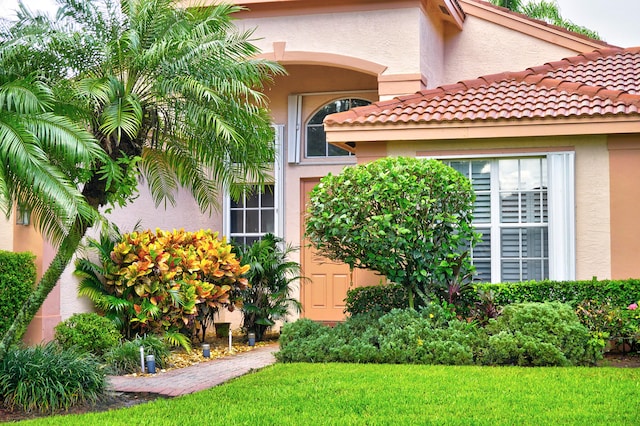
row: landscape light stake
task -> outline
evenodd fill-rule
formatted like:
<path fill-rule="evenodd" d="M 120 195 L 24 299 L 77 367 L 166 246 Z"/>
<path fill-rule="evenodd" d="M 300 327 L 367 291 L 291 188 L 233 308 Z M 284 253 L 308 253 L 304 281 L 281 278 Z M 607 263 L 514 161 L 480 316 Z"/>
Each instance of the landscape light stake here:
<path fill-rule="evenodd" d="M 149 374 L 155 374 L 156 372 L 155 358 L 153 354 L 149 354 L 151 355 L 147 355 L 146 359 L 147 363 L 147 370 Z"/>

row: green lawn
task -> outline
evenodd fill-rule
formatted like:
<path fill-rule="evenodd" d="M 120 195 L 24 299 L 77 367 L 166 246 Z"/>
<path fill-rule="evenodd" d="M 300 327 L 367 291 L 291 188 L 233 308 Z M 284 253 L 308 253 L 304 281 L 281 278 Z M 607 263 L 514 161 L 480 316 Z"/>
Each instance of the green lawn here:
<path fill-rule="evenodd" d="M 53 425 L 59 424 L 96 425 L 234 425 L 419 425 L 432 424 L 479 425 L 565 424 L 586 425 L 627 425 L 640 423 L 640 369 L 600 368 L 544 368 L 334 364 L 276 364 L 257 373 L 248 375 L 211 390 L 173 399 L 160 400 L 126 409 L 96 414 L 50 417 L 25 423 Z"/>

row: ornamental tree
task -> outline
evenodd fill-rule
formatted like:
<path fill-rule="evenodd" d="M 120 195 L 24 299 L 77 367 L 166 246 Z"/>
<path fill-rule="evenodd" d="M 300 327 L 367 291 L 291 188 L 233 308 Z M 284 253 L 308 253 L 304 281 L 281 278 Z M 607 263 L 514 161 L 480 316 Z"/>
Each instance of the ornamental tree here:
<path fill-rule="evenodd" d="M 458 291 L 462 283 L 470 278 L 473 268 L 467 253 L 478 238 L 472 227 L 474 194 L 469 180 L 453 169 L 436 160 L 397 157 L 381 159 L 370 163 L 346 168 L 338 175 L 329 174 L 312 190 L 306 223 L 306 235 L 322 256 L 348 264 L 352 268 L 364 268 L 376 271 L 407 289 L 410 308 L 414 308 L 414 297 L 416 293 L 426 300 L 436 297 L 443 298 Z"/>

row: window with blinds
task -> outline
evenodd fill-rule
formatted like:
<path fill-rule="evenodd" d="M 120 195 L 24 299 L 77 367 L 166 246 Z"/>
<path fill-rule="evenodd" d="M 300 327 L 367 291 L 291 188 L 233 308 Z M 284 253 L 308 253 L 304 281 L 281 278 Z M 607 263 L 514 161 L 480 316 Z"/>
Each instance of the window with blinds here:
<path fill-rule="evenodd" d="M 476 196 L 474 211 L 474 224 L 476 231 L 481 234 L 481 240 L 471 251 L 471 256 L 477 272 L 476 280 L 488 282 L 508 282 L 545 279 L 550 278 L 549 255 L 549 210 L 547 157 L 529 157 L 527 158 L 508 158 L 446 161 L 449 165 L 471 180 Z"/>

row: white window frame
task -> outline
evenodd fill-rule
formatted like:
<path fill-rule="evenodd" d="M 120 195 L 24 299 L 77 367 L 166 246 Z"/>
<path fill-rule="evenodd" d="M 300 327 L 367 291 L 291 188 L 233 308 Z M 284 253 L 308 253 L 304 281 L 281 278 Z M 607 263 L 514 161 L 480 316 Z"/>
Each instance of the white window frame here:
<path fill-rule="evenodd" d="M 276 152 L 272 175 L 273 179 L 265 184 L 274 186 L 274 230 L 273 234 L 278 237 L 284 238 L 284 195 L 284 170 L 283 166 L 284 162 L 283 136 L 284 130 L 284 125 L 277 124 L 273 126 L 275 133 L 274 140 Z M 223 199 L 223 233 L 229 242 L 231 239 L 231 200 L 228 191 L 225 191 Z"/>
<path fill-rule="evenodd" d="M 561 152 L 541 152 L 500 154 L 456 155 L 420 157 L 421 158 L 435 158 L 441 160 L 466 161 L 477 160 L 524 159 L 534 157 L 543 157 L 547 158 L 548 235 L 549 279 L 560 281 L 570 281 L 575 280 L 575 265 L 576 261 L 575 244 L 575 153 L 571 151 Z M 491 173 L 496 175 L 491 177 L 491 222 L 489 227 L 491 234 L 491 276 L 492 282 L 501 282 L 501 261 L 500 210 L 493 206 L 499 206 L 499 190 L 493 188 L 498 172 L 497 168 L 493 167 Z"/>
<path fill-rule="evenodd" d="M 290 164 L 316 164 L 321 161 L 324 164 L 344 164 L 355 163 L 355 155 L 307 157 L 302 142 L 303 138 L 303 134 L 306 130 L 306 123 L 303 123 L 303 119 L 302 114 L 304 99 L 315 96 L 336 96 L 336 99 L 341 98 L 357 98 L 361 95 L 366 94 L 376 93 L 376 90 L 355 90 L 353 91 L 313 92 L 294 94 L 288 95 L 287 139 L 287 162 Z M 320 107 L 327 105 L 324 102 Z"/>

